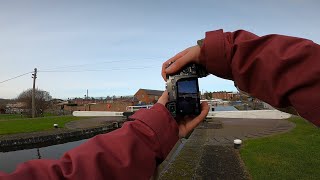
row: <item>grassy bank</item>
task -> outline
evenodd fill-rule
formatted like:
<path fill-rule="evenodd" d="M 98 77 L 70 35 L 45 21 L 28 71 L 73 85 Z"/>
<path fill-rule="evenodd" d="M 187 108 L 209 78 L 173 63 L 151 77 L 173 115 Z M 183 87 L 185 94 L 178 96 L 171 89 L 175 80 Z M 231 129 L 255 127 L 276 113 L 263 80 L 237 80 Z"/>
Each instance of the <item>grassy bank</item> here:
<path fill-rule="evenodd" d="M 0 114 L 0 121 L 3 120 L 18 119 L 22 119 L 21 115 L 15 114 Z"/>
<path fill-rule="evenodd" d="M 242 158 L 248 170 L 254 179 L 320 179 L 320 133 L 319 128 L 314 127 L 313 125 L 298 117 L 288 119 L 296 124 L 296 128 L 288 133 L 259 139 L 247 140 L 240 152 Z"/>
<path fill-rule="evenodd" d="M 54 116 L 35 118 L 34 119 L 30 118 L 21 118 L 20 116 L 16 115 L 0 115 L 0 135 L 7 134 L 21 133 L 30 132 L 42 131 L 46 130 L 53 129 L 53 124 L 59 124 L 60 127 L 64 127 L 64 125 L 68 122 L 76 120 L 83 119 L 82 118 L 70 116 Z"/>

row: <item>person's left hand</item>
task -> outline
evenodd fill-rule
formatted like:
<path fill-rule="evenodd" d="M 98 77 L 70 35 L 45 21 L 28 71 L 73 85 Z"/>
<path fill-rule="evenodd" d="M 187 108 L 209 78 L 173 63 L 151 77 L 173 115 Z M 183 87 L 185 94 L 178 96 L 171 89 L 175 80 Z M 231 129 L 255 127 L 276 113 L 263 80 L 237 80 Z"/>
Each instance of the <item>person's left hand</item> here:
<path fill-rule="evenodd" d="M 203 121 L 207 115 L 209 111 L 209 107 L 207 103 L 206 102 L 202 102 L 204 103 L 201 103 L 201 111 L 200 115 L 196 116 L 197 117 L 185 116 L 183 119 L 179 119 L 178 123 L 179 133 L 179 138 L 182 138 L 186 136 Z M 168 101 L 169 96 L 167 91 L 165 91 L 159 99 L 158 102 L 159 103 L 165 106 Z"/>

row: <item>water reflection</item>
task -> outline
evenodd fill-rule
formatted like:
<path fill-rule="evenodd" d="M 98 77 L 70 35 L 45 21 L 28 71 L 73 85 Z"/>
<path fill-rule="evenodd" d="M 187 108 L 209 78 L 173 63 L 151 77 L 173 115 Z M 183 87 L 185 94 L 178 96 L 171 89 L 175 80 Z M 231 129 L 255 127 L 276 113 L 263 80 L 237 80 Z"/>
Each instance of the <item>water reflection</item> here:
<path fill-rule="evenodd" d="M 4 152 L 0 152 L 0 171 L 6 172 L 8 173 L 13 172 L 16 168 L 16 166 L 26 161 L 28 161 L 34 159 L 57 159 L 61 157 L 65 152 L 78 146 L 88 140 L 86 139 L 84 140 L 76 141 L 63 144 L 55 145 L 47 147 L 32 149 L 16 151 L 8 152 L 2 153 Z"/>
<path fill-rule="evenodd" d="M 217 106 L 216 108 L 215 106 L 215 111 L 239 111 L 233 106 Z"/>

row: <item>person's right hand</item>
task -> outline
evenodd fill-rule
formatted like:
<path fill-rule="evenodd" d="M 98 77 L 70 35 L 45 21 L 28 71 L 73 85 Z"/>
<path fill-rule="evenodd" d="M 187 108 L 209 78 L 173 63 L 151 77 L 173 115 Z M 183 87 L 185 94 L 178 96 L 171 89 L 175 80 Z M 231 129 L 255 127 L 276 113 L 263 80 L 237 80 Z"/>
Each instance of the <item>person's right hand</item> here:
<path fill-rule="evenodd" d="M 179 134 L 179 138 L 184 138 L 204 120 L 207 115 L 209 111 L 209 106 L 207 102 L 202 102 L 201 105 L 201 113 L 197 116 L 189 116 L 181 117 L 177 119 L 178 121 Z M 168 102 L 169 96 L 167 91 L 164 91 L 164 92 L 160 98 L 159 99 L 157 103 L 161 104 L 164 106 L 166 106 L 167 102 Z"/>
<path fill-rule="evenodd" d="M 162 68 L 162 73 L 161 73 L 164 80 L 166 81 L 166 75 L 175 73 L 182 69 L 184 66 L 190 63 L 194 63 L 199 64 L 200 49 L 202 49 L 197 45 L 188 48 L 181 52 L 177 54 L 176 55 L 165 62 L 163 63 Z M 170 66 L 168 65 L 171 63 L 172 63 Z"/>

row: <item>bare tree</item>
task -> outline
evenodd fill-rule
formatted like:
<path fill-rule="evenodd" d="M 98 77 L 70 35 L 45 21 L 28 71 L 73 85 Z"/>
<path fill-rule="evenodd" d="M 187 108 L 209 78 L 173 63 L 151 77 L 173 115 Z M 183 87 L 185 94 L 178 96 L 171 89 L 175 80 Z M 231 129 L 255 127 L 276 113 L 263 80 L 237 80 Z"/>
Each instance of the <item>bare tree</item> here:
<path fill-rule="evenodd" d="M 37 89 L 35 91 L 35 101 L 36 107 L 35 105 L 36 112 L 36 116 L 38 116 L 42 115 L 43 111 L 49 108 L 51 97 L 49 92 L 43 90 Z M 28 115 L 31 115 L 32 103 L 32 89 L 30 89 L 23 91 L 17 98 L 17 99 L 19 102 L 23 102 L 25 105 L 25 109 Z"/>

